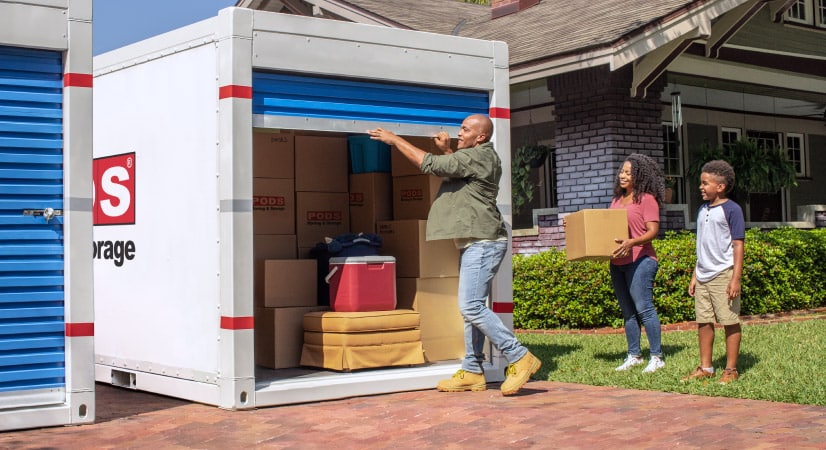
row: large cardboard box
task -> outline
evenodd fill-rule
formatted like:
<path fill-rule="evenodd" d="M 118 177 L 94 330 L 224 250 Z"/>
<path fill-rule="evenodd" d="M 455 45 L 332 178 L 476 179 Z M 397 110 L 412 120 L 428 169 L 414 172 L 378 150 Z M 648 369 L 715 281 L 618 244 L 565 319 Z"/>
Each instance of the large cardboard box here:
<path fill-rule="evenodd" d="M 292 132 L 280 132 L 276 133 L 259 130 L 253 131 L 253 177 L 271 178 L 294 179 L 294 168 L 295 164 L 294 159 L 294 136 Z"/>
<path fill-rule="evenodd" d="M 443 180 L 439 177 L 431 175 L 412 175 L 412 176 L 393 177 L 393 220 L 418 219 L 427 219 L 430 208 L 436 196 Z"/>
<path fill-rule="evenodd" d="M 276 308 L 254 307 L 254 344 L 255 361 L 257 365 L 275 369 L 299 367 L 304 334 L 303 325 L 303 318 L 306 313 L 327 309 L 324 307 L 314 306 L 312 307 L 294 307 Z"/>
<path fill-rule="evenodd" d="M 283 307 L 314 306 L 318 305 L 317 288 L 317 261 L 313 259 L 291 260 L 264 260 L 264 300 L 263 305 L 267 307 Z"/>
<path fill-rule="evenodd" d="M 318 242 L 323 242 L 325 237 L 334 237 L 349 232 L 349 195 L 345 193 L 296 192 L 296 227 L 298 248 L 314 247 Z"/>
<path fill-rule="evenodd" d="M 390 173 L 362 173 L 350 175 L 349 201 L 350 211 L 350 231 L 354 233 L 376 233 L 376 221 L 393 219 L 392 180 Z"/>
<path fill-rule="evenodd" d="M 627 213 L 625 209 L 585 209 L 565 216 L 566 252 L 567 261 L 610 259 L 612 253 L 618 246 L 614 239 L 627 239 L 629 236 L 628 232 Z"/>
<path fill-rule="evenodd" d="M 423 278 L 456 277 L 459 273 L 459 251 L 452 240 L 446 240 L 426 241 L 426 220 L 395 220 L 393 221 L 381 221 L 377 223 L 378 233 L 382 238 L 381 254 L 396 257 L 396 277 Z"/>
<path fill-rule="evenodd" d="M 288 235 L 295 234 L 295 201 L 294 180 L 287 179 L 253 178 L 253 234 L 277 234 Z"/>
<path fill-rule="evenodd" d="M 391 148 L 391 173 L 393 177 L 416 175 L 422 175 L 421 170 L 412 163 L 393 145 Z M 402 136 L 409 142 L 415 146 L 429 153 L 440 155 L 444 153 L 435 145 L 432 137 L 418 137 Z"/>
<path fill-rule="evenodd" d="M 296 135 L 295 140 L 295 192 L 331 192 L 346 193 L 348 188 L 348 150 L 346 137 L 312 136 Z"/>
<path fill-rule="evenodd" d="M 425 358 L 428 362 L 459 359 L 463 358 L 465 354 L 464 337 L 464 321 L 458 309 L 458 277 L 447 278 L 397 278 L 397 309 L 412 309 L 419 312 L 421 337 Z"/>
<path fill-rule="evenodd" d="M 254 302 L 256 306 L 264 306 L 264 298 L 265 260 L 287 260 L 296 259 L 297 255 L 296 235 L 255 235 L 253 239 Z"/>

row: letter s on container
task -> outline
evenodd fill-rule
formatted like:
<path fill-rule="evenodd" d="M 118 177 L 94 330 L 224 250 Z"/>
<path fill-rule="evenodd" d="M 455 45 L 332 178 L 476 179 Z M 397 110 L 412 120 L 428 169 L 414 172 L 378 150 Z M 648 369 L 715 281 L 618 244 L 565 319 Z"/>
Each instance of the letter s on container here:
<path fill-rule="evenodd" d="M 122 154 L 93 159 L 93 165 L 94 188 L 93 193 L 93 225 L 114 225 L 135 224 L 135 152 Z"/>

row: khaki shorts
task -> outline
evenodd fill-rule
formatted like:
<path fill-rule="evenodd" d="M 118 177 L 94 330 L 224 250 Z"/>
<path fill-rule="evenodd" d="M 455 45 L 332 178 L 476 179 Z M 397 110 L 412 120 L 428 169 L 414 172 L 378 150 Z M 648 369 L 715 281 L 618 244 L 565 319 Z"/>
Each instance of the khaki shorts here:
<path fill-rule="evenodd" d="M 710 281 L 703 283 L 698 281 L 695 286 L 695 315 L 697 323 L 714 323 L 715 321 L 723 325 L 731 325 L 740 323 L 739 317 L 740 309 L 740 297 L 739 295 L 729 303 L 726 289 L 733 275 L 733 269 L 729 268 Z"/>

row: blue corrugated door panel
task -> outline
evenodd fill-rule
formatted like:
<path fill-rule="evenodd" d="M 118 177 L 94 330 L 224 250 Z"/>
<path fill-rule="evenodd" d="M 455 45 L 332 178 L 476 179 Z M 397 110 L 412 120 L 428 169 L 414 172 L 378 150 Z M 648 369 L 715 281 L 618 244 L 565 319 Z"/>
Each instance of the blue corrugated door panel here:
<path fill-rule="evenodd" d="M 63 211 L 62 54 L 58 52 L 0 46 L 0 393 L 65 387 L 65 344 L 63 246 L 63 217 L 56 216 L 48 220 L 40 213 L 47 208 Z"/>
<path fill-rule="evenodd" d="M 377 82 L 282 73 L 255 71 L 253 75 L 253 114 L 329 118 L 347 120 L 372 121 L 459 126 L 465 117 L 472 114 L 488 114 L 490 105 L 488 92 Z"/>

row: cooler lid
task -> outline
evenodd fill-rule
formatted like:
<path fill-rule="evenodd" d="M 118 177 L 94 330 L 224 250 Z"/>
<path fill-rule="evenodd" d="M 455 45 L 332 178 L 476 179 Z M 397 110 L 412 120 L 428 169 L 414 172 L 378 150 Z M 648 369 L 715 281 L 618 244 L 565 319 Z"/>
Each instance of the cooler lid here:
<path fill-rule="evenodd" d="M 361 256 L 339 257 L 331 257 L 329 260 L 329 264 L 357 264 L 378 263 L 382 263 L 395 262 L 395 257 L 389 256 L 372 255 L 370 256 Z"/>

